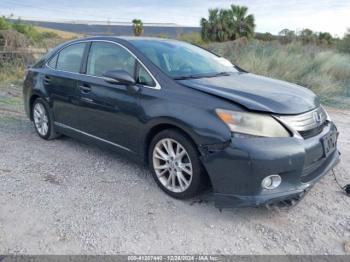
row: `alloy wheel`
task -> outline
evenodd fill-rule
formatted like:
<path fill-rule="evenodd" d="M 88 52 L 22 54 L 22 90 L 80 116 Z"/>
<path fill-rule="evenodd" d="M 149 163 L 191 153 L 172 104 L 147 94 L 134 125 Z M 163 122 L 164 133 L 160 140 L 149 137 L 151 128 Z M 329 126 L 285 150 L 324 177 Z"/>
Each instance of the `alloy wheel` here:
<path fill-rule="evenodd" d="M 152 156 L 153 162 L 153 166 L 158 179 L 165 188 L 172 192 L 176 193 L 180 193 L 185 191 L 190 185 L 192 180 L 193 172 L 192 164 L 189 156 L 185 148 L 178 142 L 173 139 L 166 138 L 159 141 L 154 147 Z"/>
<path fill-rule="evenodd" d="M 46 136 L 49 130 L 49 122 L 46 110 L 43 104 L 39 103 L 36 103 L 33 110 L 33 117 L 36 129 L 41 136 Z"/>

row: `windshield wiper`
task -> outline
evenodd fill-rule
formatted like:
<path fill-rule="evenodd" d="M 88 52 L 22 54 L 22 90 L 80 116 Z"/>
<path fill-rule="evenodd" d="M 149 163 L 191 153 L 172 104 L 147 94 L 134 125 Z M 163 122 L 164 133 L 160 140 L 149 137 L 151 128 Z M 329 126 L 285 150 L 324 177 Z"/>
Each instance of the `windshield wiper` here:
<path fill-rule="evenodd" d="M 175 80 L 180 80 L 191 79 L 195 79 L 207 77 L 206 75 L 189 75 L 185 76 L 180 76 L 172 78 Z"/>
<path fill-rule="evenodd" d="M 222 76 L 228 76 L 231 74 L 228 72 L 217 72 L 219 73 L 209 74 L 192 75 L 183 76 L 175 77 L 174 76 L 174 80 L 180 80 L 191 79 L 206 78 Z"/>
<path fill-rule="evenodd" d="M 210 76 L 207 77 L 212 77 L 225 76 L 229 76 L 230 74 L 230 72 L 218 72 L 220 73 L 216 73 Z"/>

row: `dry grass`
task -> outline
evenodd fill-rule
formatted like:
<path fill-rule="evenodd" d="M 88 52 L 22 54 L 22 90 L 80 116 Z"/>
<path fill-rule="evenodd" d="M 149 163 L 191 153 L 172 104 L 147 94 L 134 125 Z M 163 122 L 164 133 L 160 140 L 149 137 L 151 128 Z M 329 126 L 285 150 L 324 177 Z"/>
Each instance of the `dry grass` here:
<path fill-rule="evenodd" d="M 0 68 L 0 88 L 8 83 L 16 81 L 20 81 L 23 79 L 24 75 L 25 68 L 24 65 L 20 64 L 22 65 L 10 65 L 3 68 Z"/>
<path fill-rule="evenodd" d="M 83 37 L 84 35 L 76 33 L 64 31 L 48 28 L 37 26 L 35 26 L 35 29 L 39 32 L 41 33 L 46 32 L 50 32 L 54 33 L 59 37 L 63 39 L 61 40 L 69 40 L 71 39 Z"/>
<path fill-rule="evenodd" d="M 34 26 L 35 30 L 40 33 L 48 33 L 43 35 L 43 39 L 37 42 L 32 41 L 32 44 L 25 47 L 26 51 L 32 52 L 32 58 L 28 60 L 28 59 L 13 56 L 14 59 L 0 60 L 0 88 L 8 85 L 14 82 L 15 83 L 22 81 L 24 74 L 25 68 L 28 64 L 32 64 L 32 63 L 46 52 L 57 45 L 65 41 L 76 38 L 82 37 L 84 35 L 52 29 L 36 26 Z M 16 34 L 12 31 L 9 31 L 9 34 Z M 21 36 L 25 37 L 24 35 Z"/>
<path fill-rule="evenodd" d="M 295 83 L 309 88 L 319 95 L 323 103 L 341 106 L 345 106 L 338 101 L 349 101 L 350 93 L 350 55 L 341 54 L 329 49 L 321 49 L 314 46 L 304 46 L 299 43 L 293 43 L 286 45 L 282 45 L 277 42 L 264 42 L 255 40 L 250 42 L 240 41 L 221 43 L 212 43 L 208 45 L 209 49 L 227 58 L 236 64 L 249 71 L 254 73 Z"/>

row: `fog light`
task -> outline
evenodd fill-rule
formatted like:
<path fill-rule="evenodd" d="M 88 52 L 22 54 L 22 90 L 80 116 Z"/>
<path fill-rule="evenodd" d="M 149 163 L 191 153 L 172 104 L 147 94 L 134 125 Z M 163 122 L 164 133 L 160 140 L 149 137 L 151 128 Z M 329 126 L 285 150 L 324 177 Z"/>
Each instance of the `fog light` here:
<path fill-rule="evenodd" d="M 262 181 L 261 186 L 266 189 L 274 189 L 278 187 L 281 183 L 282 178 L 278 175 L 272 175 L 265 177 Z"/>

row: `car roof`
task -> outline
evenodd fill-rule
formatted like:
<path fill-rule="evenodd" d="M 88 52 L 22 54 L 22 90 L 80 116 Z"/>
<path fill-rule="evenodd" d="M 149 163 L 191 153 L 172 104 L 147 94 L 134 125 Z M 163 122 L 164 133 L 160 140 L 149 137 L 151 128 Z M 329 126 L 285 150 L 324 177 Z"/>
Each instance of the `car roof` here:
<path fill-rule="evenodd" d="M 96 40 L 103 41 L 109 41 L 119 43 L 119 44 L 130 45 L 132 46 L 132 42 L 137 41 L 146 41 L 167 42 L 180 42 L 180 41 L 173 39 L 162 38 L 156 37 L 146 37 L 124 36 L 88 36 L 90 37 L 79 38 L 68 41 L 65 42 L 58 45 L 52 49 L 45 55 L 46 59 L 48 59 L 57 51 L 71 44 L 87 41 L 98 41 Z"/>
<path fill-rule="evenodd" d="M 123 41 L 123 40 L 128 42 L 139 41 L 148 41 L 167 42 L 178 42 L 178 40 L 165 38 L 155 37 L 144 37 L 126 36 L 95 36 L 91 37 L 88 37 L 76 39 L 71 42 L 81 41 L 85 41 L 83 40 L 89 41 L 98 40 L 113 41 L 117 42 L 121 40 Z"/>

